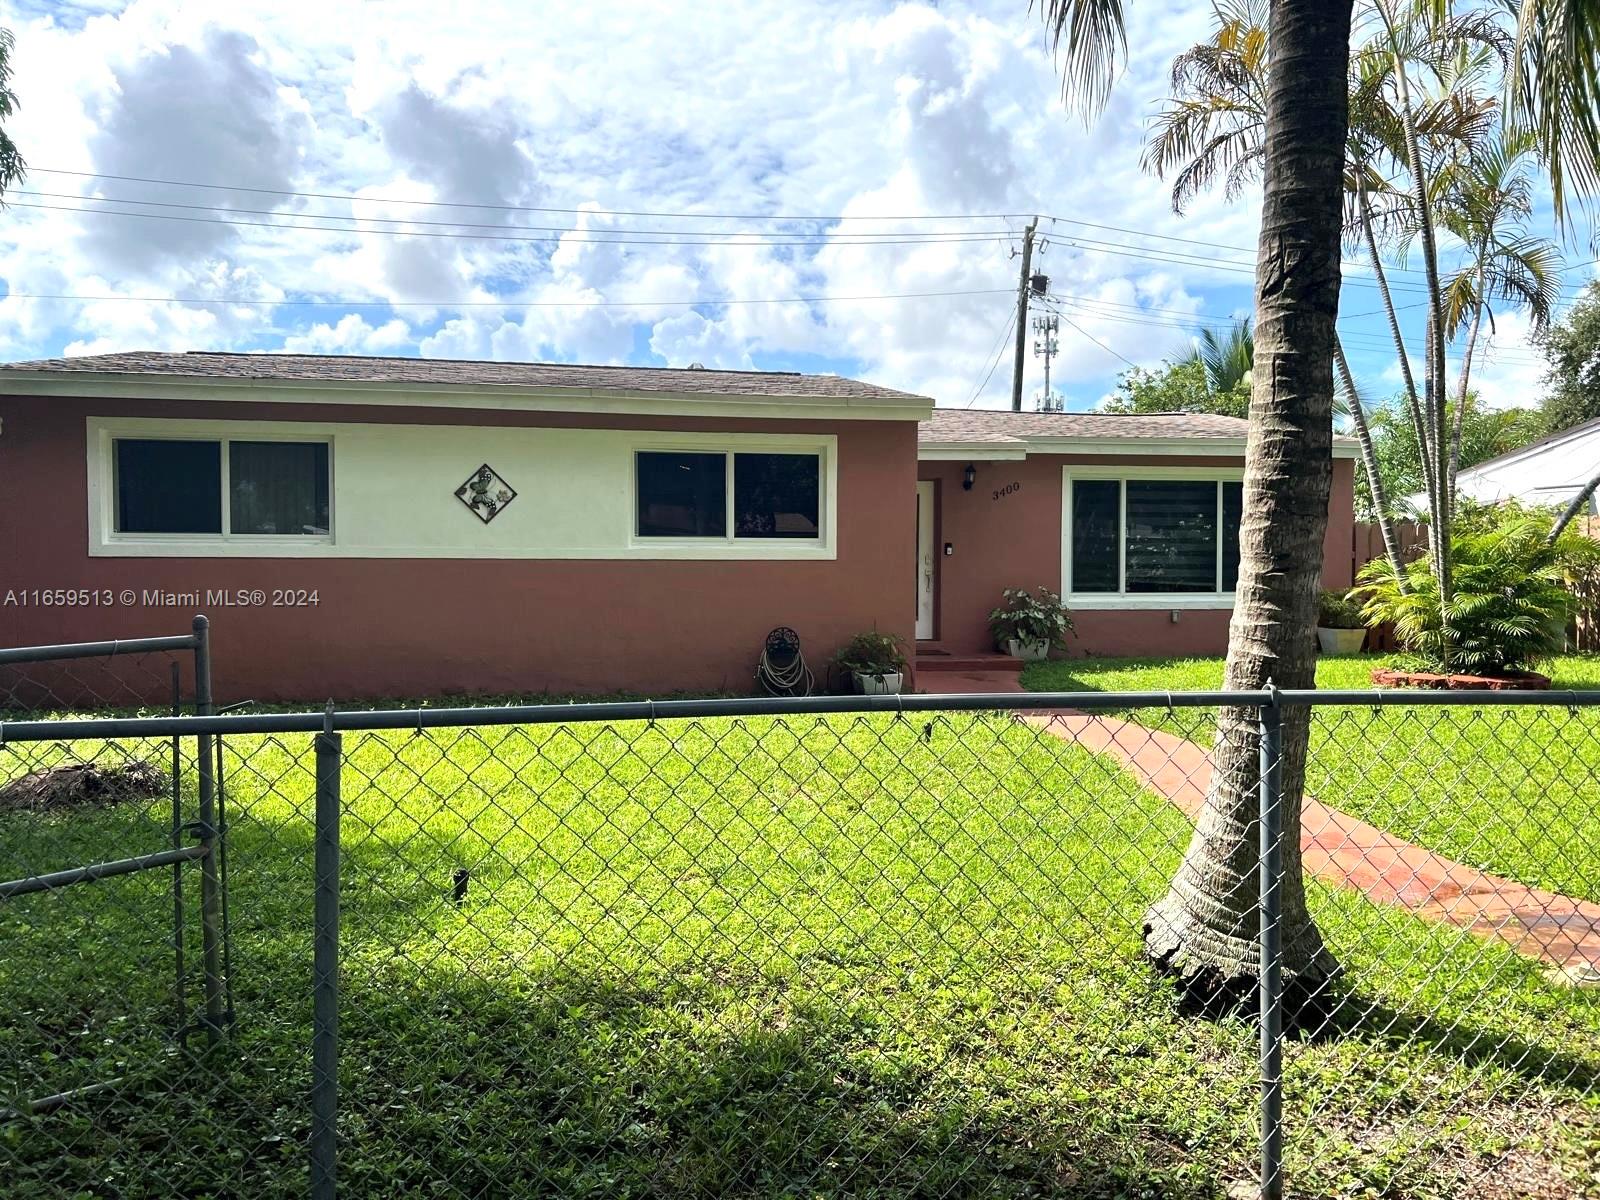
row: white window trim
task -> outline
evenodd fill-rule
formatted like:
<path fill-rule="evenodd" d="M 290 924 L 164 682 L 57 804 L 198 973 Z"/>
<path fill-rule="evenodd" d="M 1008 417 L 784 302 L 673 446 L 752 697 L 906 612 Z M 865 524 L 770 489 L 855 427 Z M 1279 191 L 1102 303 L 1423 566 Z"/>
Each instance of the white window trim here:
<path fill-rule="evenodd" d="M 833 435 L 736 434 L 648 432 L 628 443 L 628 494 L 626 544 L 630 557 L 752 560 L 829 560 L 837 558 L 837 437 Z M 638 454 L 651 452 L 722 453 L 725 457 L 725 533 L 723 537 L 672 538 L 640 536 L 637 531 L 638 497 Z M 818 539 L 780 538 L 737 538 L 734 532 L 734 455 L 741 452 L 815 454 L 820 462 Z"/>
<path fill-rule="evenodd" d="M 365 426 L 337 423 L 150 417 L 87 417 L 85 426 L 88 494 L 88 552 L 91 557 L 252 558 L 374 558 L 644 561 L 649 560 L 812 561 L 837 559 L 838 437 L 833 434 L 728 433 L 626 430 L 623 463 L 628 494 L 613 543 L 586 547 L 496 549 L 464 538 L 460 544 L 414 546 L 401 544 L 374 546 L 349 540 L 360 536 L 341 526 L 338 513 L 339 439 L 343 432 L 358 439 Z M 330 446 L 330 534 L 318 535 L 115 534 L 112 441 L 122 437 L 305 441 L 326 440 Z M 815 453 L 822 458 L 823 486 L 819 495 L 821 536 L 818 540 L 782 539 L 639 539 L 633 535 L 637 509 L 634 464 L 637 449 L 728 451 L 746 450 Z"/>
<path fill-rule="evenodd" d="M 87 426 L 89 539 L 91 556 L 122 556 L 135 555 L 217 557 L 289 557 L 327 552 L 338 543 L 335 507 L 336 437 L 330 432 L 304 430 L 281 422 L 200 421 L 151 418 L 90 419 Z M 222 534 L 118 532 L 116 528 L 117 488 L 115 442 L 129 439 L 215 442 L 219 444 Z M 325 534 L 238 534 L 229 532 L 231 521 L 230 441 L 318 443 L 328 444 L 329 496 L 329 532 Z"/>
<path fill-rule="evenodd" d="M 1191 481 L 1242 482 L 1244 469 L 1211 467 L 1158 467 L 1068 466 L 1063 468 L 1062 493 L 1062 595 L 1069 608 L 1087 611 L 1104 610 L 1228 610 L 1234 607 L 1236 592 L 1144 593 L 1129 594 L 1125 590 L 1126 551 L 1126 484 L 1131 481 Z M 1117 592 L 1073 593 L 1072 584 L 1073 483 L 1078 480 L 1120 481 L 1118 544 L 1118 588 Z M 1217 581 L 1221 582 L 1222 537 L 1218 537 Z M 1218 489 L 1219 536 L 1221 515 L 1221 495 Z"/>

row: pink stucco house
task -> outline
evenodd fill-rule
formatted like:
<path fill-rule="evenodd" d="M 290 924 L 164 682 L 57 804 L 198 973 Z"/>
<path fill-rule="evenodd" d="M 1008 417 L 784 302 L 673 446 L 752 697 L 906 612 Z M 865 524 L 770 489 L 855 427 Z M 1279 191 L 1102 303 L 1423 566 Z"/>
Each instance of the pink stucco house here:
<path fill-rule="evenodd" d="M 180 632 L 197 610 L 212 616 L 218 695 L 263 700 L 477 693 L 748 690 L 764 634 L 776 625 L 794 626 L 815 663 L 855 632 L 875 628 L 917 642 L 920 687 L 935 691 L 937 669 L 989 651 L 985 619 L 1003 587 L 1046 584 L 1064 591 L 1078 618 L 1077 653 L 1213 653 L 1222 650 L 1231 598 L 1244 424 L 1224 418 L 938 411 L 930 399 L 830 375 L 293 355 L 122 353 L 0 366 L 0 646 Z M 1337 446 L 1327 560 L 1328 586 L 1349 583 L 1353 465 L 1348 447 Z"/>

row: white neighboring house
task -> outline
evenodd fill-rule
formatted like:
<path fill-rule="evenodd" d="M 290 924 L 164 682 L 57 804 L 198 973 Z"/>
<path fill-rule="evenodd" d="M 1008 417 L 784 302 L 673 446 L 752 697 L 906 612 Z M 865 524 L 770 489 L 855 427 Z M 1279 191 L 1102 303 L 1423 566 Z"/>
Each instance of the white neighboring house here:
<path fill-rule="evenodd" d="M 1511 499 L 1538 506 L 1565 508 L 1600 470 L 1600 419 L 1594 419 L 1458 472 L 1458 495 L 1490 504 Z M 1419 511 L 1427 509 L 1426 493 L 1410 498 Z M 1591 496 L 1584 511 L 1591 515 L 1597 514 L 1596 497 Z"/>

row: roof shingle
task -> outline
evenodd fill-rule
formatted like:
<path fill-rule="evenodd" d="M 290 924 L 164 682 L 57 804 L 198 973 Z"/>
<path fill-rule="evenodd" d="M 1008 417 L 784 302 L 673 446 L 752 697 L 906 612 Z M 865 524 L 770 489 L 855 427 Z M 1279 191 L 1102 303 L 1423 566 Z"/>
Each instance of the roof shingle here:
<path fill-rule="evenodd" d="M 1248 422 L 1243 419 L 1200 413 L 1131 414 L 997 411 L 993 410 L 935 409 L 930 419 L 919 423 L 919 442 L 924 445 L 979 443 L 1046 438 L 1079 438 L 1089 440 L 1141 438 L 1154 439 L 1242 439 L 1248 432 Z"/>
<path fill-rule="evenodd" d="M 0 364 L 0 380 L 6 373 L 41 372 L 71 374 L 128 375 L 289 383 L 336 383 L 469 388 L 480 386 L 579 391 L 813 398 L 866 399 L 896 403 L 932 403 L 928 398 L 839 376 L 782 372 L 504 362 L 393 357 L 201 352 L 176 353 L 140 351 Z"/>

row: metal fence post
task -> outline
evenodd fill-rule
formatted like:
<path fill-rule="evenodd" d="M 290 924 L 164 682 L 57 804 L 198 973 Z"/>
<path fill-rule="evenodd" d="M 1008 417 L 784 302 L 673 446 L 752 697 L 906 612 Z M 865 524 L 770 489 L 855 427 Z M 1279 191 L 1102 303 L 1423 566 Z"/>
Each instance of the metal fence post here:
<path fill-rule="evenodd" d="M 314 1200 L 331 1200 L 336 1194 L 337 1145 L 336 1130 L 338 1095 L 338 972 L 340 844 L 342 735 L 332 730 L 332 706 L 330 702 L 323 731 L 316 736 L 315 877 L 313 975 L 314 980 L 312 1070 L 311 1195 Z"/>
<path fill-rule="evenodd" d="M 196 737 L 198 809 L 196 827 L 199 844 L 206 852 L 200 860 L 200 902 L 203 976 L 204 984 L 204 1024 L 209 1042 L 214 1044 L 219 1038 L 225 1022 L 220 944 L 220 884 L 218 863 L 214 776 L 215 758 L 214 735 L 200 732 Z M 214 708 L 210 674 L 209 622 L 205 616 L 197 615 L 193 622 L 195 645 L 195 705 L 197 716 L 211 716 Z"/>
<path fill-rule="evenodd" d="M 173 942 L 175 973 L 175 1036 L 182 1040 L 188 1025 L 184 951 L 185 913 L 183 890 L 184 861 L 179 860 L 172 863 L 173 925 Z M 184 832 L 181 763 L 181 737 L 174 735 L 171 739 L 171 850 L 176 851 L 184 849 Z M 182 696 L 179 664 L 175 661 L 171 662 L 172 716 L 182 716 Z"/>
<path fill-rule="evenodd" d="M 1269 701 L 1260 706 L 1259 933 L 1260 975 L 1260 1200 L 1281 1200 L 1284 1194 L 1283 1145 L 1281 880 L 1283 875 L 1281 790 L 1282 710 L 1275 686 L 1268 680 Z"/>

